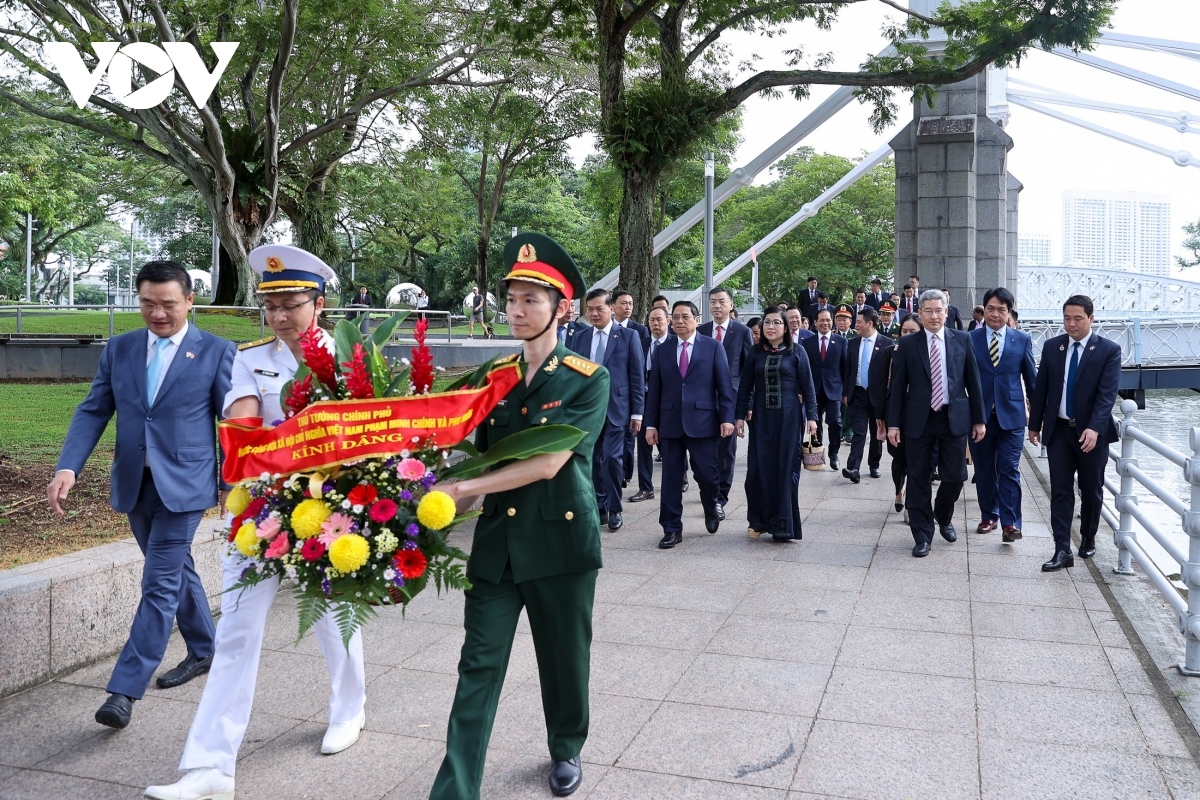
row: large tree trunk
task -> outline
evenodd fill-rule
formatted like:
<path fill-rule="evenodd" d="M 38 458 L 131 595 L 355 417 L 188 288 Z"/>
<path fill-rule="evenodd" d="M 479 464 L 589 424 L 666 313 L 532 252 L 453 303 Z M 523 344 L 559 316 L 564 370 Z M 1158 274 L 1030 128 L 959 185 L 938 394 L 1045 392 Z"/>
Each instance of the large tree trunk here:
<path fill-rule="evenodd" d="M 232 306 L 237 304 L 240 279 L 236 262 L 231 257 L 228 251 L 222 243 L 219 248 L 218 272 L 212 304 L 220 306 Z"/>
<path fill-rule="evenodd" d="M 476 247 L 477 260 L 476 265 L 476 282 L 484 296 L 491 290 L 488 281 L 488 263 L 490 240 L 490 230 L 486 232 L 481 232 L 477 238 Z"/>
<path fill-rule="evenodd" d="M 299 208 L 288 212 L 296 232 L 296 245 L 318 257 L 333 268 L 341 262 L 341 248 L 335 235 L 337 210 L 337 193 L 331 179 L 315 181 L 308 186 L 299 201 Z"/>
<path fill-rule="evenodd" d="M 659 275 L 653 253 L 654 222 L 659 174 L 648 174 L 626 169 L 623 196 L 619 222 L 620 256 L 620 286 L 631 293 L 638 313 L 643 314 L 649 309 L 653 297 L 658 293 Z"/>

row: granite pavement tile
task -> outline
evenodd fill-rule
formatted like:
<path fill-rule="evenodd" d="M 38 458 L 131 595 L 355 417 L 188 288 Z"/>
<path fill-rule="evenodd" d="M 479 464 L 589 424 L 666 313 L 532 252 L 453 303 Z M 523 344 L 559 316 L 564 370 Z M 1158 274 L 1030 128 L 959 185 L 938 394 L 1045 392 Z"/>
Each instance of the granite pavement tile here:
<path fill-rule="evenodd" d="M 617 762 L 617 767 L 784 789 L 788 787 L 811 723 L 811 719 L 729 709 L 664 702 Z"/>
<path fill-rule="evenodd" d="M 877 593 L 862 598 L 854 608 L 853 624 L 862 626 L 962 634 L 971 634 L 972 610 L 969 601 L 941 599 L 924 601 L 901 600 Z"/>
<path fill-rule="evenodd" d="M 667 697 L 670 701 L 807 717 L 815 716 L 831 674 L 829 666 L 726 655 L 717 653 L 701 653 Z"/>
<path fill-rule="evenodd" d="M 1100 611 L 1088 609 L 1087 613 L 1098 638 L 1102 645 L 1106 648 L 1132 648 L 1131 643 L 1120 623 L 1110 610 Z"/>
<path fill-rule="evenodd" d="M 643 607 L 624 605 L 615 609 L 593 625 L 593 639 L 599 641 L 607 641 L 627 644 L 653 646 L 692 651 L 701 651 L 713 637 L 725 618 L 725 614 L 678 609 L 655 609 L 651 611 Z"/>
<path fill-rule="evenodd" d="M 864 597 L 880 595 L 896 599 L 900 602 L 918 602 L 932 600 L 962 600 L 968 597 L 968 580 L 965 572 L 924 571 L 908 569 L 890 569 L 872 566 L 862 587 Z M 920 561 L 924 559 L 914 559 L 910 556 L 911 561 Z M 909 601 L 905 599 L 914 597 L 915 601 Z"/>
<path fill-rule="evenodd" d="M 1105 653 L 1122 691 L 1128 695 L 1136 694 L 1157 696 L 1157 692 L 1135 651 L 1127 648 L 1106 648 Z M 1167 664 L 1164 670 L 1175 670 L 1175 664 Z"/>
<path fill-rule="evenodd" d="M 826 665 L 833 665 L 846 630 L 845 625 L 811 621 L 799 621 L 768 616 L 733 615 L 728 618 L 706 648 L 706 652 Z"/>
<path fill-rule="evenodd" d="M 610 574 L 605 570 L 601 570 L 598 577 L 595 593 L 595 600 L 606 604 L 619 604 L 625 602 L 635 591 L 649 580 L 649 576 L 628 573 L 614 572 Z"/>
<path fill-rule="evenodd" d="M 841 565 L 822 565 L 776 560 L 765 563 L 759 583 L 779 586 L 783 589 L 822 590 L 857 592 L 861 590 L 868 573 L 867 568 Z"/>
<path fill-rule="evenodd" d="M 648 579 L 624 598 L 624 603 L 651 608 L 669 608 L 729 614 L 735 608 L 751 587 L 750 583 L 730 581 L 719 584 L 696 581 L 681 581 L 661 576 Z"/>
<path fill-rule="evenodd" d="M 1098 645 L 1099 641 L 1091 619 L 1083 609 L 1077 609 L 1009 604 L 974 602 L 972 606 L 972 624 L 974 632 L 979 636 L 1088 645 Z"/>
<path fill-rule="evenodd" d="M 613 767 L 608 770 L 589 796 L 593 800 L 630 800 L 634 798 L 653 798 L 657 800 L 787 800 L 787 791 L 720 781 L 689 778 L 672 775 Z"/>
<path fill-rule="evenodd" d="M 23 770 L 0 785 L 0 792 L 5 800 L 97 800 L 135 800 L 142 797 L 143 787 L 128 786 L 116 783 L 81 778 L 57 773 L 32 770 Z"/>
<path fill-rule="evenodd" d="M 1152 753 L 1156 756 L 1164 756 L 1178 758 L 1190 758 L 1190 752 L 1173 721 L 1157 697 L 1145 695 L 1130 694 L 1125 697 L 1144 736 Z"/>
<path fill-rule="evenodd" d="M 1162 776 L 1174 797 L 1180 800 L 1194 800 L 1200 797 L 1200 767 L 1191 757 L 1183 758 L 1164 757 L 1160 756 L 1155 759 Z"/>
<path fill-rule="evenodd" d="M 972 736 L 976 729 L 976 702 L 974 682 L 968 678 L 913 674 L 838 665 L 833 671 L 818 717 L 824 719 Z"/>
<path fill-rule="evenodd" d="M 873 570 L 877 568 L 926 573 L 948 573 L 961 574 L 966 571 L 967 561 L 967 550 L 954 547 L 943 547 L 932 549 L 927 557 L 919 558 L 913 557 L 911 543 L 901 547 L 889 545 L 878 547 L 870 564 Z"/>
<path fill-rule="evenodd" d="M 981 737 L 979 744 L 979 759 L 983 800 L 1061 800 L 1066 797 L 1090 800 L 1131 800 L 1138 798 L 1161 800 L 1170 796 L 1160 774 L 1148 752 L 1133 752 L 1109 748 L 1086 748 L 1078 746 Z"/>
<path fill-rule="evenodd" d="M 365 730 L 444 742 L 448 717 L 457 683 L 455 676 L 398 668 L 388 672 L 368 687 Z"/>
<path fill-rule="evenodd" d="M 1106 692 L 1047 686 L 1035 686 L 979 680 L 977 684 L 979 735 L 1007 740 L 1014 739 L 1090 747 L 1111 747 L 1141 751 L 1146 750 L 1146 742 L 1124 695 L 1119 692 Z"/>
<path fill-rule="evenodd" d="M 820 541 L 815 536 L 798 542 L 783 543 L 776 547 L 775 560 L 814 564 L 866 567 L 872 563 L 876 548 L 874 544 L 829 543 Z"/>
<path fill-rule="evenodd" d="M 979 773 L 975 737 L 944 732 L 930 732 L 818 719 L 810 735 L 791 788 L 798 791 L 858 798 L 888 800 L 896 798 L 976 798 L 979 791 Z"/>
<path fill-rule="evenodd" d="M 696 582 L 698 581 L 723 584 L 727 582 L 741 583 L 758 581 L 764 577 L 764 572 L 769 561 L 766 557 L 753 560 L 742 559 L 730 560 L 716 555 L 683 553 L 669 562 L 658 575 L 659 580 L 676 583 Z"/>
<path fill-rule="evenodd" d="M 1043 553 L 1031 553 L 1029 547 L 1019 550 L 1021 543 L 1014 545 L 1007 545 L 996 551 L 982 551 L 974 548 L 969 554 L 969 570 L 972 576 L 982 575 L 1034 579 L 1039 575 L 1041 566 L 1049 556 Z"/>
<path fill-rule="evenodd" d="M 1019 683 L 1070 687 L 1099 692 L 1119 691 L 1119 685 L 1101 646 L 980 637 L 974 639 L 978 679 Z"/>
<path fill-rule="evenodd" d="M 665 560 L 647 558 L 645 554 L 628 550 L 611 550 L 605 549 L 603 553 L 604 568 L 600 572 L 601 578 L 619 573 L 649 576 L 657 574 L 668 565 Z"/>
<path fill-rule="evenodd" d="M 697 657 L 697 653 L 672 649 L 632 645 L 603 641 L 592 641 L 590 687 L 593 693 L 619 695 L 654 700 L 664 700 Z"/>
<path fill-rule="evenodd" d="M 765 580 L 754 585 L 741 601 L 733 613 L 739 615 L 762 615 L 780 617 L 802 622 L 808 620 L 835 624 L 847 625 L 852 617 L 859 594 L 855 591 L 843 591 L 819 588 L 803 588 L 800 584 L 775 582 Z"/>
<path fill-rule="evenodd" d="M 1077 609 L 1083 609 L 1082 599 L 1069 578 L 1059 573 L 1046 573 L 1041 577 L 1019 578 L 989 575 L 972 575 L 970 583 L 970 596 L 973 602 L 983 602 Z"/>
<path fill-rule="evenodd" d="M 955 634 L 875 628 L 852 624 L 849 628 L 837 661 L 837 665 L 941 676 L 974 678 L 974 666 L 972 656 L 972 640 L 970 636 Z"/>
<path fill-rule="evenodd" d="M 0 729 L 11 732 L 0 738 L 0 764 L 16 767 L 28 767 L 102 734 L 111 735 L 115 732 L 97 724 L 92 715 L 107 698 L 107 692 L 101 689 L 79 686 L 53 681 L 4 699 L 0 706 Z"/>

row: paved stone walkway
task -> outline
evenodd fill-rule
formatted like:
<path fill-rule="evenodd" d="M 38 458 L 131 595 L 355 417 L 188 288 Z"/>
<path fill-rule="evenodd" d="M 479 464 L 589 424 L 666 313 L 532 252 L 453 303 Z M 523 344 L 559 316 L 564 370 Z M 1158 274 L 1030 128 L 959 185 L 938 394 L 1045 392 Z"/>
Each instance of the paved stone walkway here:
<path fill-rule="evenodd" d="M 577 796 L 595 800 L 656 798 L 790 800 L 820 798 L 1200 798 L 1200 771 L 1087 568 L 1044 576 L 1038 567 L 1051 553 L 1044 491 L 1029 471 L 1025 488 L 1025 539 L 1012 547 L 973 532 L 977 517 L 972 495 L 957 506 L 958 544 L 936 540 L 930 558 L 912 559 L 908 529 L 893 509 L 885 455 L 884 478 L 855 486 L 831 472 L 805 472 L 801 484 L 805 538 L 800 544 L 747 540 L 740 484 L 719 534 L 705 535 L 696 489 L 686 497 L 685 543 L 671 552 L 658 551 L 657 502 L 629 506 L 624 530 L 604 536 L 606 551 L 596 601 L 591 735 L 583 752 L 585 783 Z M 462 598 L 429 594 L 412 604 L 406 619 L 390 608 L 367 628 L 368 726 L 359 744 L 337 757 L 319 756 L 328 688 L 324 662 L 311 636 L 293 647 L 296 619 L 289 595 L 282 594 L 272 612 L 253 717 L 237 772 L 238 798 L 425 798 L 440 761 L 461 638 Z M 0 798 L 136 798 L 146 784 L 171 782 L 204 680 L 171 691 L 151 689 L 126 731 L 105 730 L 93 722 L 112 659 L 0 702 Z M 483 798 L 546 798 L 547 760 L 535 662 L 527 626 L 521 625 L 488 757 Z M 165 663 L 173 666 L 183 655 L 176 636 Z"/>

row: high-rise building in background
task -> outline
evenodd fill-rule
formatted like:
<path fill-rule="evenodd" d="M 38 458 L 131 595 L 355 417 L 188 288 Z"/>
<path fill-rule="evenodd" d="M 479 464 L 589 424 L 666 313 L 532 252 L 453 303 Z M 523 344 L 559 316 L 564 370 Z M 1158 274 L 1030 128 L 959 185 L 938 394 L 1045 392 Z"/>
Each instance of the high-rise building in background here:
<path fill-rule="evenodd" d="M 1170 271 L 1170 197 L 1163 195 L 1154 195 L 1129 192 L 1106 192 L 1071 190 L 1064 193 L 1063 234 L 1063 264 L 1098 269 L 1138 272 L 1149 275 L 1168 276 Z"/>
<path fill-rule="evenodd" d="M 1051 238 L 1049 234 L 1039 233 L 1033 233 L 1019 236 L 1018 257 L 1019 264 L 1023 266 L 1051 266 Z"/>

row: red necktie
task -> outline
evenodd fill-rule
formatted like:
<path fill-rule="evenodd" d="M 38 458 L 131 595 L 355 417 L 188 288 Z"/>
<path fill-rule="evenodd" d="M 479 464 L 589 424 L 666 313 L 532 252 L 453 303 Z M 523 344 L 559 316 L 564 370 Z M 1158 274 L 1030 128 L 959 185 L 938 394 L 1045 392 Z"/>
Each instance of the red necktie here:
<path fill-rule="evenodd" d="M 721 342 L 723 339 L 723 327 L 718 324 L 717 329 L 716 341 Z"/>
<path fill-rule="evenodd" d="M 827 337 L 822 336 L 821 342 L 821 346 L 820 355 L 822 361 L 824 361 L 826 356 L 827 348 Z"/>

